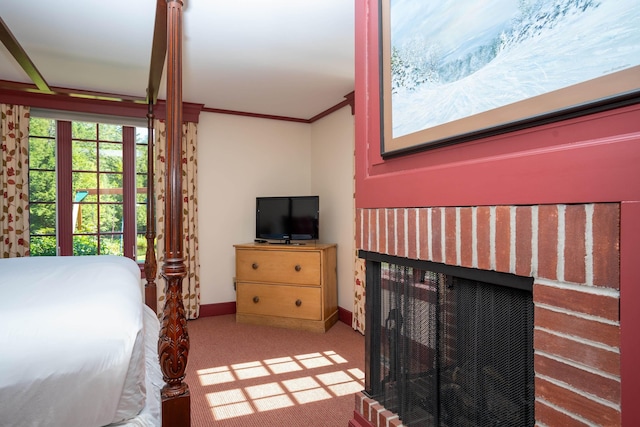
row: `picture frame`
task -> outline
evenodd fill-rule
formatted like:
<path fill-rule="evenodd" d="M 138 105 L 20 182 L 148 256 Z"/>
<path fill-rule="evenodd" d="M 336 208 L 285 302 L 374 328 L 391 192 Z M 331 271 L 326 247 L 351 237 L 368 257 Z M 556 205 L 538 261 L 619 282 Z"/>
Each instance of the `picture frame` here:
<path fill-rule="evenodd" d="M 517 2 L 510 0 L 457 0 L 453 2 L 424 2 L 409 0 L 379 0 L 379 35 L 381 154 L 383 158 L 469 141 L 633 104 L 640 102 L 640 7 L 638 0 L 529 0 Z"/>

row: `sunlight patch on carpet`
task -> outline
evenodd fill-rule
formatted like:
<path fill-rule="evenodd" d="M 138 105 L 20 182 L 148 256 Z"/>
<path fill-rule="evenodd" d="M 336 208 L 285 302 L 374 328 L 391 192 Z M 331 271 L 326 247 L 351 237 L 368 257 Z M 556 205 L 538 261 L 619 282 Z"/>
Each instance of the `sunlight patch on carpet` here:
<path fill-rule="evenodd" d="M 339 364 L 348 363 L 348 361 L 338 354 L 333 351 L 328 351 L 323 353 L 328 357 L 335 363 Z"/>
<path fill-rule="evenodd" d="M 283 385 L 290 391 L 298 403 L 303 404 L 321 400 L 330 399 L 332 396 L 327 391 L 323 389 L 320 383 L 315 379 L 309 376 L 291 380 L 283 381 Z"/>
<path fill-rule="evenodd" d="M 318 380 L 322 382 L 335 396 L 343 396 L 356 393 L 363 390 L 361 381 L 356 380 L 346 372 L 342 371 L 338 371 L 329 373 L 317 375 Z"/>
<path fill-rule="evenodd" d="M 282 358 L 270 359 L 264 361 L 267 366 L 272 372 L 274 374 L 281 374 L 291 372 L 299 371 L 304 369 L 301 365 L 296 362 L 293 358 L 289 357 L 280 357 Z"/>
<path fill-rule="evenodd" d="M 266 376 L 271 375 L 268 371 L 260 361 L 255 361 L 257 362 L 252 362 L 234 365 L 232 366 L 238 379 L 248 379 Z"/>
<path fill-rule="evenodd" d="M 258 399 L 266 397 L 270 397 L 278 395 L 284 394 L 285 392 L 281 385 L 277 382 L 273 382 L 254 386 L 246 387 L 245 390 L 251 399 Z"/>
<path fill-rule="evenodd" d="M 319 353 L 312 353 L 310 354 L 295 356 L 304 367 L 308 369 L 317 368 L 332 365 L 333 363 L 331 360 Z"/>
<path fill-rule="evenodd" d="M 258 411 L 266 411 L 293 406 L 294 402 L 285 393 L 285 391 L 281 385 L 275 382 L 254 386 L 247 387 L 245 391 L 252 400 Z"/>
<path fill-rule="evenodd" d="M 235 381 L 236 379 L 228 366 L 224 366 L 215 368 L 205 369 L 197 371 L 200 380 L 201 386 L 206 386 L 225 383 Z"/>
<path fill-rule="evenodd" d="M 295 392 L 293 394 L 294 397 L 299 404 L 303 404 L 310 403 L 322 400 L 331 399 L 333 396 L 324 389 L 319 387 L 314 389 Z"/>
<path fill-rule="evenodd" d="M 233 389 L 220 392 L 210 393 L 206 395 L 208 402 L 212 409 L 215 419 L 219 420 L 231 418 L 239 416 L 252 414 L 254 411 L 251 405 L 247 400 L 246 396 L 241 389 Z"/>
<path fill-rule="evenodd" d="M 295 404 L 288 396 L 284 395 L 276 396 L 260 399 L 256 399 L 254 402 L 258 411 L 262 412 L 294 406 Z"/>
<path fill-rule="evenodd" d="M 365 377 L 365 375 L 363 371 L 357 368 L 351 368 L 353 369 L 348 369 L 347 372 L 348 372 L 357 379 L 360 380 L 364 381 Z"/>
<path fill-rule="evenodd" d="M 349 362 L 334 351 L 321 352 L 274 358 L 205 369 L 197 371 L 202 386 L 213 387 L 216 391 L 205 394 L 215 420 L 221 420 L 249 415 L 259 412 L 263 412 L 316 402 L 357 393 L 364 388 L 364 373 L 359 368 L 339 369 L 327 372 L 327 368 L 335 368 Z M 269 382 L 255 384 L 264 378 L 269 377 Z M 233 388 L 222 389 L 229 383 L 233 383 Z"/>

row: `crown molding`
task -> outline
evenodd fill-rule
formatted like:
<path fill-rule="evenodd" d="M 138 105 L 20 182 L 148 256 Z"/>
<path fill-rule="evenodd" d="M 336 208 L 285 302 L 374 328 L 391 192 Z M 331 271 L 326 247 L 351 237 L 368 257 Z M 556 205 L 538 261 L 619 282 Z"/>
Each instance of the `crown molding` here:
<path fill-rule="evenodd" d="M 33 107 L 50 109 L 122 116 L 126 117 L 147 118 L 148 104 L 145 98 L 135 96 L 88 91 L 57 87 L 51 87 L 51 93 L 43 93 L 33 84 L 0 80 L 0 103 L 29 105 Z M 191 103 L 183 103 L 183 121 L 198 123 L 200 111 L 206 112 L 285 121 L 310 124 L 348 105 L 352 108 L 350 113 L 355 114 L 354 95 L 353 91 L 344 96 L 343 101 L 308 119 L 221 109 L 207 107 L 203 104 Z M 154 107 L 154 117 L 164 119 L 166 115 L 166 100 L 158 100 Z"/>
<path fill-rule="evenodd" d="M 88 91 L 80 91 L 66 88 L 52 87 L 52 93 L 41 93 L 34 84 L 22 83 L 0 80 L 0 102 L 10 104 L 18 104 L 47 109 L 61 110 L 139 118 L 146 118 L 148 113 L 148 104 L 144 98 L 122 95 Z M 183 121 L 197 123 L 204 104 L 183 103 Z M 154 107 L 154 117 L 163 120 L 166 116 L 166 100 L 158 100 Z"/>

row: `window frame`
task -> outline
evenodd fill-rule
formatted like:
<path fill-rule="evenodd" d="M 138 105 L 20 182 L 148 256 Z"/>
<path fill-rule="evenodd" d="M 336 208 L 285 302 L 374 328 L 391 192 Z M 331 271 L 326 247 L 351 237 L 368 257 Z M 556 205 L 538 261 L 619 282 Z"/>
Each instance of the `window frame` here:
<path fill-rule="evenodd" d="M 74 256 L 73 249 L 73 238 L 74 234 L 73 213 L 74 199 L 72 179 L 73 175 L 72 161 L 73 141 L 72 130 L 73 120 L 51 118 L 44 115 L 43 119 L 54 120 L 56 132 L 55 141 L 55 149 L 56 199 L 55 203 L 56 213 L 56 252 L 58 256 Z M 138 262 L 138 258 L 144 254 L 137 254 L 137 235 L 144 235 L 146 231 L 138 232 L 136 211 L 138 207 L 144 205 L 148 206 L 148 199 L 145 203 L 141 203 L 136 199 L 137 183 L 136 158 L 138 151 L 136 137 L 136 128 L 142 126 L 135 126 L 128 124 L 120 124 L 122 128 L 122 138 L 123 160 L 122 181 L 123 197 L 122 201 L 123 219 L 123 251 L 122 255 Z M 101 121 L 98 116 L 89 120 L 80 118 L 74 122 L 86 122 L 102 124 L 113 124 L 114 120 L 107 120 Z M 96 236 L 105 234 L 98 229 L 95 233 Z M 97 144 L 100 144 L 99 134 L 96 139 Z M 39 114 L 33 116 L 40 118 Z"/>

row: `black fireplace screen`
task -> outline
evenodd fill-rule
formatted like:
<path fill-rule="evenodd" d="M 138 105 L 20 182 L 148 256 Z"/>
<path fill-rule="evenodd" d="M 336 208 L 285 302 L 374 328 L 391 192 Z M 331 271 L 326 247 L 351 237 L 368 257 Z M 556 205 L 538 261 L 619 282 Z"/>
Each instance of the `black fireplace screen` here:
<path fill-rule="evenodd" d="M 495 284 L 473 279 L 474 270 L 455 267 L 454 271 L 436 272 L 442 265 L 426 264 L 401 265 L 402 259 L 376 263 L 368 257 L 367 274 L 366 392 L 387 409 L 398 414 L 406 426 L 534 426 L 533 309 L 531 286 L 533 279 L 501 274 Z M 486 280 L 487 272 L 479 275 Z M 507 283 L 513 277 L 513 287 Z"/>

